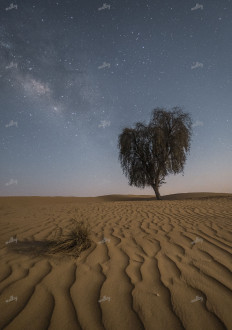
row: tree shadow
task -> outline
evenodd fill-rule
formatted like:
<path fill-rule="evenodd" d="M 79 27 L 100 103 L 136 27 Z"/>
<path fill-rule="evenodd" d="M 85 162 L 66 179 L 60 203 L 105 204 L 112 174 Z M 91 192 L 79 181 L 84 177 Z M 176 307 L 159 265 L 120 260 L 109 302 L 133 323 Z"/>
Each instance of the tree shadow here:
<path fill-rule="evenodd" d="M 149 195 L 136 196 L 120 195 L 106 195 L 104 196 L 97 196 L 97 199 L 104 201 L 114 202 L 119 201 L 126 201 L 124 202 L 131 201 L 152 201 L 156 200 L 156 198 L 155 196 L 153 197 Z"/>

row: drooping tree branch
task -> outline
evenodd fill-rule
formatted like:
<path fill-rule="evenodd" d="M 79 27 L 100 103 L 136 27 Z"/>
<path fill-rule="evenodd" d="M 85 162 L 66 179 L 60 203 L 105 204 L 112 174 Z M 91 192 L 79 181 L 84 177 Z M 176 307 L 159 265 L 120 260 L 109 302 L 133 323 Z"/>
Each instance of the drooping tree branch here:
<path fill-rule="evenodd" d="M 145 185 L 151 185 L 155 191 L 156 196 L 160 198 L 158 188 L 165 182 L 163 178 L 170 173 L 179 173 L 183 170 L 187 152 L 190 150 L 191 131 L 192 123 L 190 115 L 182 112 L 179 107 L 175 107 L 172 111 L 168 111 L 158 108 L 153 111 L 151 120 L 148 126 L 141 123 L 137 123 L 134 129 L 125 128 L 118 138 L 118 146 L 120 150 L 119 157 L 124 173 L 129 177 L 129 184 L 144 188 Z"/>

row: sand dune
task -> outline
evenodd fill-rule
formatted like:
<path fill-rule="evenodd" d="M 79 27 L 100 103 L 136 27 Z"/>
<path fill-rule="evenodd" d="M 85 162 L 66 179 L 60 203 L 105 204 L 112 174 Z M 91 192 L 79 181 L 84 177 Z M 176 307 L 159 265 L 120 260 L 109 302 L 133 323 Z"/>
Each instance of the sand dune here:
<path fill-rule="evenodd" d="M 156 201 L 154 196 L 116 195 L 77 198 L 73 197 L 0 197 L 0 240 L 1 244 L 0 257 L 0 329 L 81 329 L 94 330 L 107 329 L 111 330 L 164 329 L 184 329 L 195 330 L 232 329 L 232 194 L 191 193 L 165 196 L 163 201 Z M 74 218 L 89 222 L 91 230 L 91 246 L 76 259 L 70 256 L 55 255 L 51 256 L 47 255 L 45 242 L 53 238 L 55 232 L 61 234 L 72 225 Z M 6 243 L 12 237 L 17 238 L 17 242 Z M 109 241 L 101 243 L 104 237 Z M 11 295 L 15 299 L 10 301 Z"/>

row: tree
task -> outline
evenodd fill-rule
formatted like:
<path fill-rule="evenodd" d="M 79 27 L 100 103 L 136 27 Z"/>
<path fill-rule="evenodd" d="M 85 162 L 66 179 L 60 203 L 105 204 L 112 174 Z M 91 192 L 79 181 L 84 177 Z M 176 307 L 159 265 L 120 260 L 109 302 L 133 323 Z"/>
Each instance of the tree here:
<path fill-rule="evenodd" d="M 192 119 L 188 113 L 184 113 L 180 107 L 174 107 L 171 112 L 163 108 L 157 108 L 153 110 L 150 122 L 148 125 L 140 122 L 136 123 L 134 128 L 124 128 L 118 138 L 119 158 L 124 173 L 129 179 L 129 185 L 139 187 L 151 186 L 155 193 L 157 199 L 160 200 L 161 198 L 159 191 L 160 186 L 165 183 L 164 178 L 169 174 L 175 174 L 183 172 L 187 154 L 190 150 L 190 145 L 192 133 Z"/>

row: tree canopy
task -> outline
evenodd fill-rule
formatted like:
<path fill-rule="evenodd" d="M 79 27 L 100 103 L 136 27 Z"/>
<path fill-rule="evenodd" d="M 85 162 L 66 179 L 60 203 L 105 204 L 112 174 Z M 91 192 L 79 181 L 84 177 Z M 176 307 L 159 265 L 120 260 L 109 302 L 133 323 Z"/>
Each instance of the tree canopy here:
<path fill-rule="evenodd" d="M 180 107 L 174 107 L 171 112 L 163 108 L 157 108 L 153 110 L 149 125 L 139 122 L 135 124 L 135 128 L 124 128 L 118 138 L 119 158 L 124 173 L 129 179 L 129 185 L 133 185 L 137 187 L 141 187 L 150 186 L 154 189 L 157 199 L 161 199 L 159 188 L 165 182 L 164 179 L 168 174 L 176 174 L 183 171 L 185 162 L 190 149 L 190 145 L 192 132 L 192 121 L 189 113 L 184 113 Z"/>

